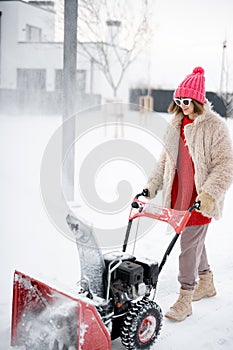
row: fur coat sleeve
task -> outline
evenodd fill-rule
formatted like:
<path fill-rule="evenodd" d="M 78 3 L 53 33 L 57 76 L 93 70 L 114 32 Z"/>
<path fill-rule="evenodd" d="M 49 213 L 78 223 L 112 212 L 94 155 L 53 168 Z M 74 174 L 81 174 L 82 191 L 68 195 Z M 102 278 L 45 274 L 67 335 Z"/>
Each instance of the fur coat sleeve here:
<path fill-rule="evenodd" d="M 211 135 L 212 137 L 210 148 L 210 164 L 208 169 L 209 173 L 206 179 L 200 189 L 200 191 L 206 192 L 212 196 L 216 201 L 221 197 L 221 195 L 227 191 L 232 182 L 233 172 L 233 159 L 232 150 L 229 133 L 225 123 L 216 128 Z"/>
<path fill-rule="evenodd" d="M 162 190 L 163 188 L 163 181 L 165 168 L 166 158 L 166 154 L 165 150 L 161 154 L 158 164 L 156 164 L 152 173 L 149 178 L 148 183 L 143 187 L 149 190 L 149 198 L 151 199 L 155 197 L 157 193 L 158 190 Z"/>

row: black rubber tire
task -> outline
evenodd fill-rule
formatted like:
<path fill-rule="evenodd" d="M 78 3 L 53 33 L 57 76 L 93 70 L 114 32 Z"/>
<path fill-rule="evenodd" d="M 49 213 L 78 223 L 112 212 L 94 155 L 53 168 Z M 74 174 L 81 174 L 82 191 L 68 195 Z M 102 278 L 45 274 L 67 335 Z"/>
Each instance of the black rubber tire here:
<path fill-rule="evenodd" d="M 128 311 L 122 323 L 121 334 L 121 340 L 126 349 L 131 350 L 142 350 L 149 349 L 154 343 L 158 336 L 162 326 L 162 317 L 163 319 L 161 308 L 154 302 L 147 298 L 144 298 L 136 303 L 132 303 L 131 307 Z"/>

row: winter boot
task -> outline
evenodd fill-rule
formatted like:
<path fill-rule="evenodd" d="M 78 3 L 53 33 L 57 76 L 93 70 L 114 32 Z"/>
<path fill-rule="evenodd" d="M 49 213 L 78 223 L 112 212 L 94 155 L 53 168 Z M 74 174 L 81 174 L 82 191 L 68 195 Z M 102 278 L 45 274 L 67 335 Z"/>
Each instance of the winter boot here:
<path fill-rule="evenodd" d="M 212 297 L 216 295 L 216 290 L 213 281 L 213 275 L 211 271 L 210 270 L 207 274 L 199 275 L 199 281 L 195 289 L 193 297 L 193 301 L 197 301 L 203 298 L 208 297 Z"/>
<path fill-rule="evenodd" d="M 165 315 L 165 317 L 175 321 L 183 321 L 184 319 L 192 314 L 192 308 L 191 304 L 193 296 L 194 290 L 186 290 L 180 289 L 180 294 L 178 299 L 176 302 L 169 310 Z"/>

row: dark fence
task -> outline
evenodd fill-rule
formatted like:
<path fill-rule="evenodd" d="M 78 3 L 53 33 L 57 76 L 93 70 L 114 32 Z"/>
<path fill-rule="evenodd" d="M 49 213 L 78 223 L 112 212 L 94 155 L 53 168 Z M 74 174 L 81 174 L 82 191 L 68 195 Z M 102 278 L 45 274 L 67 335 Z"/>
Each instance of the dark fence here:
<path fill-rule="evenodd" d="M 151 89 L 151 96 L 153 97 L 154 101 L 154 111 L 157 112 L 167 112 L 168 107 L 172 101 L 174 90 Z M 220 114 L 220 115 L 225 116 L 226 112 L 226 108 L 222 99 L 216 93 L 212 92 L 206 92 L 206 96 L 209 101 L 213 104 L 214 110 Z M 135 110 L 139 110 L 139 97 L 141 96 L 145 96 L 149 93 L 147 89 L 141 89 L 137 88 L 139 89 L 131 89 L 130 92 L 130 97 L 131 109 Z"/>

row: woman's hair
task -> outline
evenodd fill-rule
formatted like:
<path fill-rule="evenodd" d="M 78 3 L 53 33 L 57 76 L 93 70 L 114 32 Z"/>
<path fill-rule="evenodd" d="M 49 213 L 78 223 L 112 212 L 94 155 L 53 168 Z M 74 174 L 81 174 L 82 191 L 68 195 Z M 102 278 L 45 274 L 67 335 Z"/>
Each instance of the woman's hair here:
<path fill-rule="evenodd" d="M 182 110 L 180 106 L 176 105 L 176 104 L 173 99 L 169 106 L 167 111 L 169 112 L 167 113 L 171 113 L 176 115 L 180 113 Z M 192 101 L 194 105 L 194 113 L 198 113 L 196 114 L 200 115 L 204 113 L 204 108 L 203 104 L 193 99 L 192 100 Z"/>

